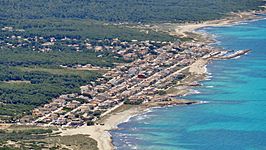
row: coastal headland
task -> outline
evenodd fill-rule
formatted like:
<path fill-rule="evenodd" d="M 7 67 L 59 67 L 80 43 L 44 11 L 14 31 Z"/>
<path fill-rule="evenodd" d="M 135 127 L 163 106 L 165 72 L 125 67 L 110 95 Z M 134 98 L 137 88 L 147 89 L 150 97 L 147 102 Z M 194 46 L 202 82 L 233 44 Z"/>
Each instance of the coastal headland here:
<path fill-rule="evenodd" d="M 112 139 L 108 131 L 118 129 L 117 125 L 128 120 L 131 117 L 143 113 L 150 108 L 157 107 L 162 107 L 172 105 L 182 105 L 201 104 L 206 103 L 201 101 L 180 99 L 174 97 L 187 94 L 190 92 L 190 88 L 194 86 L 200 86 L 197 81 L 202 80 L 206 77 L 207 69 L 206 71 L 206 66 L 208 62 L 214 59 L 218 59 L 224 57 L 225 51 L 224 53 L 216 51 L 209 54 L 209 53 L 200 58 L 196 60 L 189 66 L 183 67 L 174 73 L 182 73 L 187 75 L 183 78 L 179 82 L 166 89 L 167 94 L 161 96 L 157 95 L 156 97 L 152 96 L 151 100 L 142 104 L 137 105 L 127 104 L 122 104 L 117 106 L 119 107 L 112 108 L 108 110 L 109 112 L 101 116 L 95 123 L 95 125 L 91 126 L 84 125 L 78 128 L 60 129 L 60 136 L 70 136 L 79 134 L 90 135 L 90 137 L 96 140 L 98 144 L 98 148 L 101 150 L 114 149 L 112 143 Z M 236 54 L 240 53 L 240 51 L 233 53 Z M 159 99 L 157 100 L 152 100 L 153 99 Z M 176 88 L 176 90 L 172 90 Z"/>
<path fill-rule="evenodd" d="M 111 111 L 96 122 L 96 125 L 90 126 L 82 126 L 77 128 L 67 129 L 60 130 L 62 136 L 68 136 L 80 134 L 88 135 L 97 141 L 99 150 L 114 149 L 112 142 L 112 138 L 108 131 L 118 129 L 119 124 L 124 122 L 136 115 L 144 113 L 151 108 L 156 107 L 163 107 L 173 105 L 182 105 L 201 104 L 205 104 L 208 102 L 201 101 L 181 99 L 174 98 L 174 96 L 179 96 L 187 94 L 190 92 L 190 88 L 194 86 L 201 86 L 196 82 L 205 79 L 207 71 L 206 66 L 211 59 L 216 59 L 223 56 L 218 56 L 205 59 L 202 58 L 196 61 L 187 68 L 183 70 L 188 71 L 190 75 L 188 76 L 175 86 L 168 88 L 169 93 L 168 95 L 173 98 L 166 101 L 153 101 L 145 103 L 138 105 L 126 105 L 124 104 Z"/>

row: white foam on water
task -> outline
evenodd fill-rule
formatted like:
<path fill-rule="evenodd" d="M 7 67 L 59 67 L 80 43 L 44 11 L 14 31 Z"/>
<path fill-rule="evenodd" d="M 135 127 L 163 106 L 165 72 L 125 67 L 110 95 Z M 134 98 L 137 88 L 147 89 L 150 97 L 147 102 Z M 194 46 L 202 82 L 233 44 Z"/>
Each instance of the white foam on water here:
<path fill-rule="evenodd" d="M 138 120 L 144 120 L 149 118 L 150 116 L 146 114 L 141 114 L 143 115 L 138 115 L 136 118 L 136 120 L 140 121 Z"/>
<path fill-rule="evenodd" d="M 231 59 L 238 59 L 242 57 L 240 56 L 238 56 L 233 58 Z"/>
<path fill-rule="evenodd" d="M 207 81 L 211 80 L 213 76 L 209 75 L 204 79 Z"/>
<path fill-rule="evenodd" d="M 197 90 L 194 90 L 194 89 L 190 91 L 192 95 L 193 94 L 199 94 L 202 93 Z"/>
<path fill-rule="evenodd" d="M 206 88 L 214 88 L 214 86 L 206 86 Z"/>
<path fill-rule="evenodd" d="M 183 95 L 185 96 L 196 94 L 200 94 L 200 92 L 198 90 L 190 89 L 190 90 L 187 94 Z"/>
<path fill-rule="evenodd" d="M 199 104 L 207 104 L 211 102 L 208 101 L 199 101 Z"/>
<path fill-rule="evenodd" d="M 151 108 L 147 109 L 143 112 L 145 113 L 149 113 L 153 112 L 153 109 L 149 109 Z"/>

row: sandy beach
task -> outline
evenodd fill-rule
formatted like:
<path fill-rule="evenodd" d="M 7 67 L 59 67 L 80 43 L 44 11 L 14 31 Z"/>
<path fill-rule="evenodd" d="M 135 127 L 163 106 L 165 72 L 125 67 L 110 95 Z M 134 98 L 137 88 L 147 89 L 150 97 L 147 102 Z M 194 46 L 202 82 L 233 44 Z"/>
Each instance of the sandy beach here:
<path fill-rule="evenodd" d="M 200 59 L 196 61 L 194 61 L 196 62 L 192 64 L 189 69 L 189 72 L 193 74 L 197 74 L 202 75 L 207 73 L 207 69 L 206 66 L 208 62 L 208 59 Z"/>
<path fill-rule="evenodd" d="M 97 141 L 99 150 L 112 150 L 114 149 L 114 145 L 113 147 L 111 136 L 108 131 L 115 129 L 117 129 L 117 125 L 127 120 L 132 116 L 140 112 L 143 112 L 143 108 L 139 107 L 133 107 L 124 111 L 120 111 L 118 112 L 112 113 L 105 119 L 101 121 L 101 125 L 102 123 L 104 125 L 85 126 L 77 128 L 62 130 L 60 131 L 62 132 L 61 135 L 63 136 L 80 134 L 89 135 L 91 135 L 89 136 Z"/>
<path fill-rule="evenodd" d="M 227 17 L 223 19 L 207 21 L 199 23 L 193 23 L 177 24 L 174 32 L 171 33 L 171 34 L 183 37 L 189 37 L 188 33 L 192 33 L 190 32 L 196 33 L 195 30 L 206 27 L 214 27 L 232 25 L 237 24 L 244 21 L 260 19 L 260 17 L 256 15 L 259 14 L 263 14 L 266 12 L 264 11 L 253 11 L 249 12 L 233 13 L 232 13 Z"/>
<path fill-rule="evenodd" d="M 139 106 L 133 106 L 129 108 L 108 114 L 108 116 L 101 120 L 99 124 L 98 125 L 90 126 L 84 126 L 76 128 L 66 129 L 60 129 L 61 134 L 59 135 L 64 136 L 68 136 L 81 134 L 84 135 L 88 135 L 92 138 L 96 140 L 98 145 L 99 150 L 114 150 L 115 148 L 113 144 L 112 143 L 112 138 L 109 132 L 109 131 L 113 130 L 118 129 L 118 125 L 128 120 L 132 117 L 139 114 L 144 113 L 146 112 L 144 111 L 149 109 L 147 108 L 158 107 L 162 107 L 168 105 L 185 105 L 190 104 L 197 103 L 198 102 L 188 100 L 175 100 L 177 101 L 167 102 L 149 103 Z"/>

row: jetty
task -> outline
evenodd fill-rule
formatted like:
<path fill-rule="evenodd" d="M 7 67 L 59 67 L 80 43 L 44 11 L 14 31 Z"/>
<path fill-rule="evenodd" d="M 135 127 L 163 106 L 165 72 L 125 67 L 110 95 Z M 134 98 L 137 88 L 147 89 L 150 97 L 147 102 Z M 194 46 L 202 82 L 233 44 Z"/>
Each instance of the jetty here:
<path fill-rule="evenodd" d="M 227 54 L 225 55 L 220 57 L 219 59 L 232 59 L 238 57 L 242 55 L 244 55 L 250 52 L 252 50 L 240 50 L 233 53 L 229 54 Z"/>

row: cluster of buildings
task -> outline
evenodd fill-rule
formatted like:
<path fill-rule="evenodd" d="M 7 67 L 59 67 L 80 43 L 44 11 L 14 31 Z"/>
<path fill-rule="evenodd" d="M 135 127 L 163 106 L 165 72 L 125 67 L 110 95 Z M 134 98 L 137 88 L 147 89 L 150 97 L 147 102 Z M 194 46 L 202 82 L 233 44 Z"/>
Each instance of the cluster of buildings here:
<path fill-rule="evenodd" d="M 143 49 L 148 51 L 143 53 L 132 61 L 130 63 L 120 64 L 103 75 L 103 77 L 96 80 L 96 81 L 81 87 L 81 91 L 80 94 L 75 94 L 63 95 L 54 99 L 49 103 L 37 108 L 32 111 L 32 115 L 28 118 L 27 122 L 31 124 L 43 125 L 70 126 L 81 126 L 86 124 L 90 125 L 109 112 L 114 109 L 125 103 L 135 105 L 150 102 L 155 102 L 168 101 L 173 98 L 165 93 L 168 88 L 174 85 L 175 81 L 179 81 L 185 78 L 188 74 L 184 72 L 193 63 L 198 59 L 217 52 L 217 50 L 207 45 L 199 43 L 196 44 L 188 42 L 182 43 L 178 42 L 174 43 L 165 43 L 159 47 L 153 46 L 152 51 L 148 42 L 140 42 L 139 45 L 140 49 L 132 49 L 124 47 L 119 51 L 115 51 L 123 56 L 129 52 L 136 54 L 140 53 Z M 133 41 L 137 44 L 139 42 Z"/>
<path fill-rule="evenodd" d="M 65 95 L 52 99 L 49 103 L 34 109 L 31 114 L 18 119 L 20 123 L 25 123 L 41 125 L 70 126 L 81 126 L 86 124 L 90 125 L 109 112 L 114 109 L 125 103 L 135 105 L 150 102 L 170 101 L 173 98 L 165 91 L 190 74 L 186 71 L 190 65 L 200 58 L 218 57 L 224 53 L 213 47 L 209 46 L 204 43 L 194 42 L 177 42 L 147 41 L 139 41 L 135 40 L 129 41 L 122 41 L 118 39 L 93 40 L 87 39 L 83 40 L 79 39 L 64 37 L 65 38 L 35 36 L 31 37 L 19 36 L 18 34 L 24 30 L 15 29 L 11 27 L 3 27 L 2 30 L 4 36 L 0 37 L 0 48 L 28 48 L 37 51 L 45 52 L 53 50 L 66 50 L 83 51 L 88 50 L 96 52 L 100 58 L 103 51 L 115 54 L 128 61 L 129 63 L 119 64 L 113 69 L 108 68 L 108 72 L 104 74 L 102 78 L 98 78 L 96 81 L 81 87 L 81 92 L 72 94 Z M 102 69 L 87 63 L 87 65 L 61 66 L 61 67 Z"/>
<path fill-rule="evenodd" d="M 171 43 L 172 42 L 150 41 L 139 41 L 135 40 L 129 41 L 123 41 L 116 38 L 112 39 L 97 40 L 87 39 L 80 39 L 68 37 L 45 37 L 34 35 L 27 35 L 23 34 L 24 30 L 19 29 L 15 29 L 12 27 L 3 27 L 0 39 L 0 48 L 8 48 L 12 49 L 19 48 L 27 48 L 35 51 L 46 52 L 54 50 L 58 50 L 60 51 L 64 50 L 81 51 L 88 50 L 92 51 L 99 52 L 98 58 L 103 56 L 100 52 L 111 52 L 117 54 L 121 56 L 126 60 L 134 60 L 158 48 Z"/>
<path fill-rule="evenodd" d="M 17 34 L 24 31 L 14 29 L 11 27 L 3 27 L 2 30 L 4 33 L 8 32 L 7 37 L 0 37 L 0 47 L 16 48 L 21 47 L 43 52 L 54 50 L 67 49 L 78 51 L 89 50 L 99 53 L 99 58 L 102 52 L 107 52 L 116 54 L 128 61 L 128 63 L 118 64 L 115 68 L 111 69 L 100 78 L 89 84 L 81 87 L 81 92 L 79 93 L 65 95 L 55 98 L 49 103 L 34 109 L 30 115 L 20 118 L 19 122 L 40 125 L 73 126 L 81 126 L 87 124 L 92 124 L 111 110 L 125 103 L 134 105 L 143 103 L 152 102 L 168 101 L 172 98 L 166 92 L 168 88 L 172 86 L 178 81 L 184 79 L 187 75 L 184 71 L 199 58 L 209 57 L 219 52 L 215 49 L 203 43 L 185 42 L 140 41 L 135 40 L 129 41 L 122 41 L 118 39 L 93 40 L 87 39 L 84 40 L 66 37 L 62 38 L 50 37 L 42 37 L 38 36 L 28 37 L 16 35 L 11 35 L 15 30 Z M 64 66 L 60 67 L 92 68 L 100 69 L 96 66 L 88 65 Z"/>

